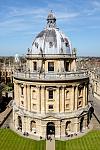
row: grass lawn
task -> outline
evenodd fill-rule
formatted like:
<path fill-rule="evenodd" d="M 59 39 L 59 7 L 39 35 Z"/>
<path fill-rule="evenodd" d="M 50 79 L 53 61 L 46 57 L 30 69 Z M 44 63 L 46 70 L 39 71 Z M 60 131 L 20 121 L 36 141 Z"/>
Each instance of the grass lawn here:
<path fill-rule="evenodd" d="M 46 147 L 45 145 L 45 141 L 37 141 L 30 139 L 25 138 L 20 136 L 14 132 L 9 129 L 0 129 L 0 150 L 43 150 L 47 149 L 44 147 Z"/>
<path fill-rule="evenodd" d="M 95 130 L 97 131 L 92 131 L 80 138 L 70 140 L 66 141 L 56 141 L 56 150 L 100 150 L 100 130 Z"/>

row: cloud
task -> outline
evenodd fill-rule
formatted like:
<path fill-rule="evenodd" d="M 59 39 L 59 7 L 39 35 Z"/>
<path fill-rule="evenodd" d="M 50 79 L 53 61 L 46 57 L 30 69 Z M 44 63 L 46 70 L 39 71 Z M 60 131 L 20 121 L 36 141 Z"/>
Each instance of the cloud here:
<path fill-rule="evenodd" d="M 92 1 L 93 6 L 97 7 L 95 8 L 100 8 L 100 1 Z"/>
<path fill-rule="evenodd" d="M 80 14 L 76 12 L 74 13 L 63 12 L 61 13 L 58 12 L 57 15 L 57 19 L 65 21 L 63 20 L 66 19 L 70 19 L 78 17 Z"/>

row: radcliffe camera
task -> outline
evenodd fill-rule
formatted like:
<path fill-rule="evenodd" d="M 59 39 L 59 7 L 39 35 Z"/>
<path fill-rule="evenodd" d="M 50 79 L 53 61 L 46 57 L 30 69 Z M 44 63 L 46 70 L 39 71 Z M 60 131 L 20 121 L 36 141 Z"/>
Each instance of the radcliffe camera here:
<path fill-rule="evenodd" d="M 0 45 L 0 116 L 0 150 L 14 150 L 12 149 L 21 150 L 75 150 L 99 150 L 100 132 L 100 64 L 100 55 L 99 50 L 100 46 L 98 41 L 99 33 L 97 25 L 97 19 L 94 23 L 93 17 L 97 18 L 99 14 L 99 1 L 91 2 L 89 0 L 81 2 L 77 0 L 67 1 L 46 1 L 40 2 L 40 0 L 36 2 L 28 1 L 20 2 L 19 0 L 15 3 L 14 1 L 8 3 L 1 0 L 0 5 L 1 10 L 0 29 L 1 32 L 0 37 L 1 44 Z M 30 42 L 32 46 L 29 46 Z M 91 21 L 91 26 L 89 26 Z"/>

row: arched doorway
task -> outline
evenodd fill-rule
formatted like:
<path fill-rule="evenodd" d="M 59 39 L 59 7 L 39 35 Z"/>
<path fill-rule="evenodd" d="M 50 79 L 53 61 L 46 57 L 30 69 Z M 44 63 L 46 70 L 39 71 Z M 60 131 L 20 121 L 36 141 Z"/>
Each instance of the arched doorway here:
<path fill-rule="evenodd" d="M 49 135 L 54 135 L 55 137 L 55 124 L 52 122 L 48 122 L 47 125 L 47 138 L 48 136 Z"/>
<path fill-rule="evenodd" d="M 18 116 L 18 129 L 22 131 L 22 120 L 20 116 Z"/>
<path fill-rule="evenodd" d="M 80 120 L 80 132 L 82 132 L 83 128 L 83 124 L 84 118 L 83 116 Z"/>

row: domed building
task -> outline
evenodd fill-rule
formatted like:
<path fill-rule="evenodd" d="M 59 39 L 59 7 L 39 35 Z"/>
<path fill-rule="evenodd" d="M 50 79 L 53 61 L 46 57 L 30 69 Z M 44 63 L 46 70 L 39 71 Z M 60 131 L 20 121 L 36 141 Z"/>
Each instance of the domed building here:
<path fill-rule="evenodd" d="M 85 72 L 78 72 L 76 69 L 76 55 L 75 50 L 72 50 L 70 41 L 59 29 L 56 25 L 56 18 L 52 12 L 47 16 L 47 25 L 45 29 L 37 35 L 32 44 L 32 48 L 28 50 L 26 57 L 26 67 L 23 69 L 16 70 L 14 77 L 14 92 L 15 94 L 13 110 L 13 121 L 15 129 L 23 133 L 27 132 L 32 135 L 45 138 L 49 135 L 53 135 L 57 138 L 61 138 L 73 133 L 77 133 L 82 131 L 86 129 L 89 123 L 88 110 L 89 110 L 88 103 L 88 90 L 89 78 Z"/>

